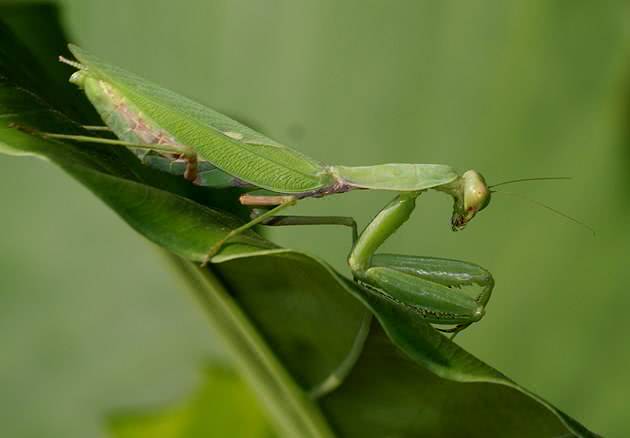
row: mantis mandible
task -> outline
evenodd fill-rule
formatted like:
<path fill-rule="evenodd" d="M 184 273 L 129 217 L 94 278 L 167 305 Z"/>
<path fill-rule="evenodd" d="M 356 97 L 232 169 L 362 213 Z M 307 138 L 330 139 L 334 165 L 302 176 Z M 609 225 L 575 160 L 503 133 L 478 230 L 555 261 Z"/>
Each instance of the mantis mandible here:
<path fill-rule="evenodd" d="M 258 211 L 253 219 L 210 246 L 206 260 L 210 261 L 231 238 L 256 225 L 340 224 L 353 227 L 353 245 L 347 261 L 354 278 L 360 286 L 413 309 L 429 323 L 453 326 L 442 331 L 456 333 L 482 318 L 494 286 L 491 273 L 476 264 L 441 258 L 375 253 L 380 246 L 408 220 L 420 195 L 427 190 L 435 190 L 450 195 L 454 201 L 451 222 L 453 231 L 461 230 L 490 202 L 491 192 L 482 175 L 472 169 L 458 175 L 450 166 L 433 164 L 389 164 L 355 167 L 323 164 L 275 141 L 219 113 L 116 67 L 106 64 L 72 44 L 69 48 L 78 61 L 60 60 L 78 69 L 69 80 L 80 87 L 102 118 L 106 127 L 86 127 L 111 130 L 119 140 L 88 136 L 41 133 L 48 138 L 104 143 L 127 147 L 139 154 L 145 163 L 179 174 L 193 183 L 206 186 L 235 185 L 252 189 L 240 197 L 240 202 Z M 359 235 L 354 219 L 346 217 L 277 216 L 281 211 L 302 199 L 342 193 L 356 189 L 381 190 L 397 193 L 394 199 L 380 211 Z M 481 289 L 475 297 L 463 292 L 460 287 L 475 285 Z"/>

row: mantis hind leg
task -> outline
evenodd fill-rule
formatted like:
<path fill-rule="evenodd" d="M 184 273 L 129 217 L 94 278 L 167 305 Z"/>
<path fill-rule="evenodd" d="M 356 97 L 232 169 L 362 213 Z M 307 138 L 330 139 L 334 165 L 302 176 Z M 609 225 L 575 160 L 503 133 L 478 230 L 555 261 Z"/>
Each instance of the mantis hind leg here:
<path fill-rule="evenodd" d="M 161 154 L 174 155 L 178 156 L 186 161 L 186 168 L 184 172 L 184 177 L 191 182 L 197 178 L 198 158 L 196 152 L 190 148 L 185 146 L 172 144 L 150 144 L 129 142 L 115 139 L 91 136 L 81 135 L 51 133 L 47 132 L 34 131 L 30 132 L 46 139 L 66 140 L 87 143 L 101 144 L 115 146 L 120 146 L 133 149 L 144 150 L 148 152 L 153 151 Z M 107 127 L 93 126 L 85 126 L 87 130 L 105 131 Z"/>

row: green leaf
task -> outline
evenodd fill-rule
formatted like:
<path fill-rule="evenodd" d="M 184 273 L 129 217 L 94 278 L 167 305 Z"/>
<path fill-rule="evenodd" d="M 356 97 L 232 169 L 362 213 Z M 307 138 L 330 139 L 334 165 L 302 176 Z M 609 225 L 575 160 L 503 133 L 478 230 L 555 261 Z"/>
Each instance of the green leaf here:
<path fill-rule="evenodd" d="M 4 53 L 3 59 L 8 60 L 16 65 L 3 69 L 3 73 L 11 75 L 13 79 L 44 98 L 55 107 L 58 102 L 65 114 L 85 123 L 94 123 L 100 120 L 94 109 L 85 99 L 81 98 L 81 92 L 75 87 L 67 87 L 68 76 L 72 73 L 72 68 L 56 61 L 58 56 L 70 56 L 64 31 L 59 24 L 59 10 L 51 3 L 2 5 L 2 20 L 7 26 L 2 28 L 0 37 L 6 40 L 1 49 Z M 12 39 L 11 34 L 17 37 Z"/>
<path fill-rule="evenodd" d="M 318 259 L 299 252 L 283 249 L 251 232 L 232 242 L 218 255 L 210 269 L 204 270 L 182 259 L 199 260 L 211 243 L 242 221 L 244 213 L 236 201 L 237 191 L 200 190 L 177 178 L 143 167 L 131 153 L 90 145 L 74 145 L 50 141 L 15 128 L 15 123 L 23 128 L 73 133 L 79 127 L 57 112 L 22 81 L 19 73 L 36 69 L 27 56 L 13 63 L 6 57 L 19 45 L 5 28 L 0 49 L 0 151 L 16 155 L 30 154 L 53 161 L 99 197 L 140 233 L 172 253 L 172 263 L 205 308 L 212 326 L 232 354 L 236 365 L 280 432 L 295 436 L 330 436 L 333 430 L 341 436 L 488 436 L 488 432 L 508 436 L 592 435 L 588 430 L 543 400 L 524 389 L 445 338 L 409 310 L 362 289 Z M 373 324 L 366 339 L 367 309 L 375 315 L 381 325 Z M 315 402 L 308 397 L 309 392 L 322 396 Z"/>
<path fill-rule="evenodd" d="M 221 436 L 261 438 L 272 437 L 273 433 L 263 412 L 258 405 L 255 397 L 240 377 L 230 369 L 211 365 L 205 372 L 201 386 L 190 398 L 176 405 L 137 412 L 133 410 L 118 413 L 112 416 L 110 426 L 113 438 L 180 438 Z"/>
<path fill-rule="evenodd" d="M 440 378 L 424 367 L 420 367 L 394 347 L 385 334 L 376 326 L 368 338 L 363 354 L 348 378 L 339 390 L 323 399 L 324 412 L 342 436 L 353 437 L 413 436 L 466 437 L 518 437 L 592 436 L 588 431 L 570 419 L 564 424 L 558 420 L 553 409 L 546 410 L 535 398 L 529 398 L 511 387 L 489 383 L 480 373 L 477 383 L 461 383 Z M 354 421 L 348 421 L 345 417 L 350 412 L 355 413 Z M 471 356 L 462 351 L 462 355 Z M 477 362 L 473 357 L 471 362 Z"/>

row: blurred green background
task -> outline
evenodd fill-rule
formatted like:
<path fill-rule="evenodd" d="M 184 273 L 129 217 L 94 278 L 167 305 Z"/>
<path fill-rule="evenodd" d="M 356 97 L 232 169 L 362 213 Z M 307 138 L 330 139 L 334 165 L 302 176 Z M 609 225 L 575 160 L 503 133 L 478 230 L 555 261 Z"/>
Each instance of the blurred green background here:
<path fill-rule="evenodd" d="M 630 5 L 625 1 L 381 1 L 207 0 L 185 1 L 62 0 L 62 17 L 71 39 L 104 59 L 234 116 L 275 138 L 325 162 L 347 164 L 394 162 L 442 163 L 481 171 L 491 183 L 521 177 L 571 175 L 572 181 L 506 187 L 573 215 L 596 229 L 597 235 L 518 198 L 497 194 L 491 205 L 462 234 L 449 231 L 450 200 L 433 193 L 422 197 L 413 219 L 385 245 L 385 251 L 459 258 L 479 263 L 494 273 L 497 285 L 485 319 L 456 339 L 463 347 L 604 436 L 628 436 L 627 403 L 630 382 L 627 310 L 630 306 L 630 196 L 630 133 L 627 126 L 630 109 Z M 208 358 L 221 355 L 194 300 L 183 292 L 155 250 L 84 189 L 47 162 L 0 156 L 0 349 L 0 422 L 6 436 L 35 437 L 49 436 L 80 437 L 102 435 L 103 416 L 113 408 L 163 403 L 192 391 Z M 351 238 L 346 230 L 316 227 L 269 232 L 278 243 L 322 256 L 343 272 Z M 302 203 L 296 213 L 353 215 L 363 224 L 392 196 L 381 193 L 359 192 Z"/>

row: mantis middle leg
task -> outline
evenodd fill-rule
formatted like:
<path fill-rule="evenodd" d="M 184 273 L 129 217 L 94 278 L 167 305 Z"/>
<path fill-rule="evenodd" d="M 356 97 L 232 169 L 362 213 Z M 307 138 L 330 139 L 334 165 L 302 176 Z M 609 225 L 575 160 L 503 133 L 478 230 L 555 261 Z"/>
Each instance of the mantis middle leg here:
<path fill-rule="evenodd" d="M 261 225 L 270 226 L 283 226 L 306 225 L 338 225 L 350 227 L 352 231 L 352 245 L 354 246 L 358 238 L 357 224 L 354 218 L 346 216 L 307 216 L 285 215 L 276 215 L 268 218 L 261 222 Z M 253 217 L 257 217 L 259 214 L 254 213 Z"/>
<path fill-rule="evenodd" d="M 274 216 L 281 211 L 296 204 L 297 200 L 294 196 L 282 196 L 280 197 L 273 197 L 275 198 L 282 199 L 280 203 L 273 208 L 254 218 L 243 225 L 230 231 L 227 235 L 212 246 L 204 258 L 201 266 L 207 265 L 211 258 L 218 253 L 227 242 L 229 240 L 263 222 L 267 219 Z"/>

